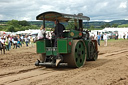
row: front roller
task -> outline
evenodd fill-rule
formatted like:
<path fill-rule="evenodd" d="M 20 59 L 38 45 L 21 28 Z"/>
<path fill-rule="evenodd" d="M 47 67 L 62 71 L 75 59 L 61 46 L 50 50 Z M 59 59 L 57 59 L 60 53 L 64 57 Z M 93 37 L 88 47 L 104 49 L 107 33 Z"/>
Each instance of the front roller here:
<path fill-rule="evenodd" d="M 63 55 L 64 57 L 64 62 L 68 63 L 68 66 L 71 67 L 81 67 L 85 64 L 87 53 L 86 47 L 83 41 L 81 40 L 73 40 L 71 51 L 71 53 L 69 54 Z"/>

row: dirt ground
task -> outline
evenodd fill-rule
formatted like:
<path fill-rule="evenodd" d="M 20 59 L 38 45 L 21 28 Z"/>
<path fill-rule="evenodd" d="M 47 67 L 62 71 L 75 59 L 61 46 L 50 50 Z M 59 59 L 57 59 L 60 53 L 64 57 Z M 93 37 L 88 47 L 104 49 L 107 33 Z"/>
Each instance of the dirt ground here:
<path fill-rule="evenodd" d="M 16 49 L 12 49 L 8 52 L 5 53 L 7 54 L 0 54 L 0 85 L 128 85 L 128 40 L 117 40 L 115 41 L 109 41 L 107 47 L 105 47 L 103 42 L 101 42 L 101 46 L 99 48 L 99 56 L 97 61 L 89 61 L 83 66 L 85 67 L 78 68 L 72 69 L 74 68 L 53 68 L 37 67 L 34 65 L 36 60 L 36 56 L 38 56 L 36 53 L 36 48 L 34 47 L 28 47 L 22 46 L 24 47 Z"/>

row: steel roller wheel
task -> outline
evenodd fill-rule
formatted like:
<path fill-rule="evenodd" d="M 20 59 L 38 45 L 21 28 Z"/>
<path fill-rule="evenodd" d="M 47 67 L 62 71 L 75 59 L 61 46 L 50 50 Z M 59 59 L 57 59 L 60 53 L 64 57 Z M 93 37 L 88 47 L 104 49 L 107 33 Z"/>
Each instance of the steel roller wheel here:
<path fill-rule="evenodd" d="M 94 53 L 92 59 L 90 60 L 95 61 L 96 61 L 98 57 L 98 51 L 97 53 L 96 49 L 94 49 Z"/>
<path fill-rule="evenodd" d="M 90 53 L 91 51 L 90 56 L 90 60 L 92 61 L 96 61 L 98 56 L 98 52 L 96 51 L 96 47 L 94 43 L 92 42 L 90 42 Z"/>
<path fill-rule="evenodd" d="M 70 54 L 64 55 L 64 62 L 67 62 L 69 67 L 81 67 L 85 64 L 87 52 L 84 42 L 81 40 L 73 40 L 71 52 Z"/>

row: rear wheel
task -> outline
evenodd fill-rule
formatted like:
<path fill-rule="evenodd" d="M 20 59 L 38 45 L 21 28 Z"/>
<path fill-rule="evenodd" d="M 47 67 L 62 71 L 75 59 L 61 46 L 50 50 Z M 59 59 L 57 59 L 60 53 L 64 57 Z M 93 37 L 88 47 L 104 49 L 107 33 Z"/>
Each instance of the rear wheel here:
<path fill-rule="evenodd" d="M 84 43 L 82 40 L 73 40 L 71 52 L 70 54 L 64 55 L 64 62 L 67 62 L 69 67 L 80 67 L 84 65 L 86 60 L 87 51 Z"/>

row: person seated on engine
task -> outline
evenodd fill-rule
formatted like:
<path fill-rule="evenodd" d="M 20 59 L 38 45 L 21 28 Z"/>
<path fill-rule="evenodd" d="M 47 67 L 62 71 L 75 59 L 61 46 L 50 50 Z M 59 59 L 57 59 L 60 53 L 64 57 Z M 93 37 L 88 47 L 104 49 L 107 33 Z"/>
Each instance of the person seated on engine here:
<path fill-rule="evenodd" d="M 65 30 L 64 24 L 63 26 L 60 22 L 59 24 L 59 20 L 57 20 L 54 22 L 56 26 L 55 25 L 55 29 L 53 33 L 55 34 L 56 38 L 62 38 L 63 36 L 63 30 Z"/>
<path fill-rule="evenodd" d="M 54 36 L 55 40 L 54 45 L 56 48 L 57 44 L 57 38 L 63 38 L 63 30 L 65 30 L 64 24 L 63 26 L 60 22 L 59 24 L 59 20 L 57 20 L 54 22 L 56 26 L 55 25 L 55 29 L 53 33 L 55 34 L 55 38 Z"/>
<path fill-rule="evenodd" d="M 45 29 L 43 25 L 40 27 L 40 32 L 39 30 L 38 34 L 37 38 L 38 36 L 38 40 L 41 39 L 45 38 L 44 37 Z"/>

